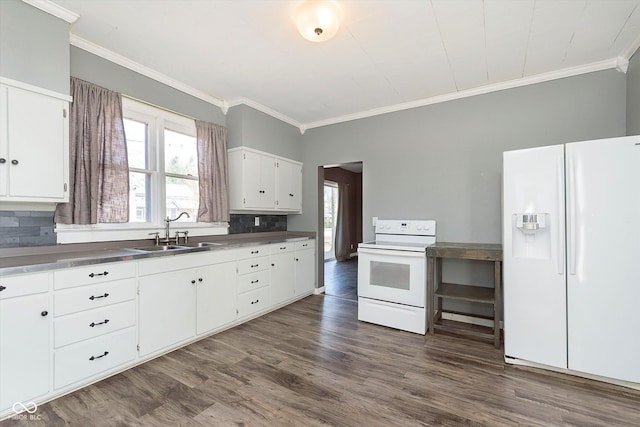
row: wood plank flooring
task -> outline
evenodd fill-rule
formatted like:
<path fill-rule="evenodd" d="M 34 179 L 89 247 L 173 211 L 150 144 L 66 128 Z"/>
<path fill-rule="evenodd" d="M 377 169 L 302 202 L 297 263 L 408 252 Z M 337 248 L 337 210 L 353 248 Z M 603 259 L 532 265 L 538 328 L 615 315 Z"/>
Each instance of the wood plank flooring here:
<path fill-rule="evenodd" d="M 357 301 L 357 280 L 358 258 L 354 257 L 347 260 L 338 262 L 334 260 L 324 262 L 324 278 L 325 294 Z"/>
<path fill-rule="evenodd" d="M 357 321 L 357 304 L 344 298 L 319 295 L 310 297 L 240 326 L 213 336 L 44 405 L 38 408 L 39 421 L 4 421 L 0 426 L 228 426 L 398 426 L 443 425 L 499 426 L 519 425 L 638 426 L 640 422 L 640 392 L 564 375 L 513 367 L 503 364 L 502 353 L 487 342 L 441 333 L 426 337 Z"/>

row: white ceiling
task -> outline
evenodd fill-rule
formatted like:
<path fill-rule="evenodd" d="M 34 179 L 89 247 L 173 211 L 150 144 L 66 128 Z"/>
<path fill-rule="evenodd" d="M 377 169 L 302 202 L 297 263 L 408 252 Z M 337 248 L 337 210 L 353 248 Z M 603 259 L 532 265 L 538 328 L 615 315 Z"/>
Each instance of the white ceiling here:
<path fill-rule="evenodd" d="M 99 54 L 176 86 L 222 107 L 245 103 L 304 129 L 364 116 L 596 70 L 617 67 L 625 71 L 626 62 L 640 44 L 640 0 L 343 0 L 344 20 L 336 37 L 325 43 L 310 43 L 298 35 L 292 16 L 300 1 L 252 0 L 53 0 L 56 4 L 81 15 L 71 28 L 72 44 Z"/>

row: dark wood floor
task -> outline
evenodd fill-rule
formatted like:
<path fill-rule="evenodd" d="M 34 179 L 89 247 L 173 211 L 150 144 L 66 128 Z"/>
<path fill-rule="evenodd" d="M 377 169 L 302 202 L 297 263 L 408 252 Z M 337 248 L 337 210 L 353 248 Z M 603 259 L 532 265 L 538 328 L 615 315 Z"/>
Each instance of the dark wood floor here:
<path fill-rule="evenodd" d="M 38 408 L 39 421 L 25 421 L 24 426 L 217 426 L 236 425 L 259 426 L 391 426 L 444 425 L 637 426 L 640 422 L 640 393 L 615 386 L 559 374 L 534 371 L 504 365 L 501 352 L 488 343 L 441 333 L 426 337 L 357 321 L 355 302 L 342 298 L 318 295 L 312 296 L 277 311 L 164 356 Z M 0 427 L 19 423 L 9 420 Z"/>
<path fill-rule="evenodd" d="M 338 262 L 334 260 L 325 262 L 324 267 L 324 278 L 325 294 L 357 301 L 357 278 L 358 258 L 354 257 L 344 261 Z"/>

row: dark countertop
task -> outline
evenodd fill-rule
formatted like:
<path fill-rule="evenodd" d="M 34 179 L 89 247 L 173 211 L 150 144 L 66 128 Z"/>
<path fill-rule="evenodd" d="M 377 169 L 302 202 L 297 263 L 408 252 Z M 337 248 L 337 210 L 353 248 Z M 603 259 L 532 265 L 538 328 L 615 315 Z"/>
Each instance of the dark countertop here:
<path fill-rule="evenodd" d="M 286 232 L 247 233 L 243 234 L 206 236 L 193 237 L 189 239 L 189 245 L 205 242 L 222 243 L 218 246 L 196 247 L 172 251 L 158 251 L 148 252 L 136 249 L 154 246 L 154 242 L 150 240 L 141 240 L 74 244 L 25 248 L 0 249 L 0 276 L 43 271 L 103 263 L 171 256 L 189 253 L 223 250 L 248 246 L 315 239 L 315 232 Z"/>

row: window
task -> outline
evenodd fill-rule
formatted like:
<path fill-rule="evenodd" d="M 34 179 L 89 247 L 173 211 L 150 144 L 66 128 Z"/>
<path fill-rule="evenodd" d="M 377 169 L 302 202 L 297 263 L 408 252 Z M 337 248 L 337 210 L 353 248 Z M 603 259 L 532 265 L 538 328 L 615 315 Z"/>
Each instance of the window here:
<path fill-rule="evenodd" d="M 182 212 L 187 212 L 189 216 L 183 216 L 179 221 L 196 222 L 199 201 L 198 186 L 198 166 L 195 124 L 193 120 L 144 104 L 123 97 L 123 113 L 128 152 L 130 179 L 130 223 L 160 223 L 168 216 L 173 219 Z"/>
<path fill-rule="evenodd" d="M 95 241 L 149 239 L 149 233 L 158 232 L 163 233 L 165 217 L 175 218 L 182 212 L 187 212 L 189 217 L 184 216 L 170 226 L 172 230 L 189 231 L 189 236 L 197 236 L 219 234 L 227 234 L 228 223 L 196 223 L 199 203 L 198 160 L 195 121 L 190 118 L 122 96 L 124 126 L 127 143 L 130 182 L 129 197 L 129 224 L 66 225 L 62 224 L 55 225 L 59 244 Z"/>

